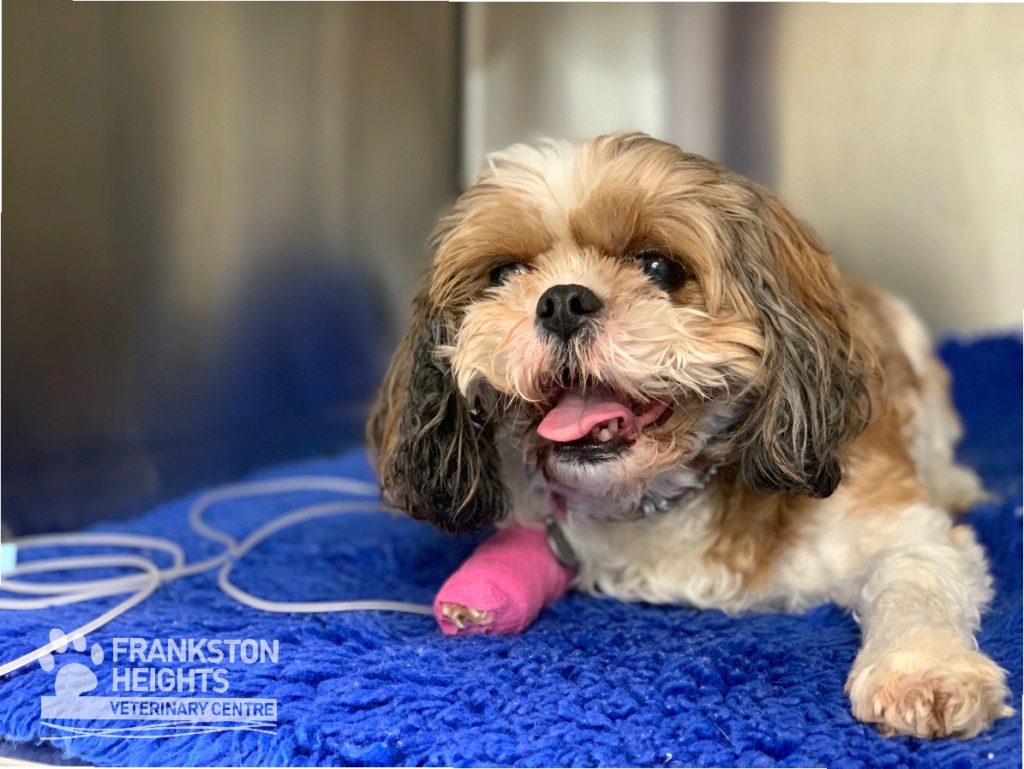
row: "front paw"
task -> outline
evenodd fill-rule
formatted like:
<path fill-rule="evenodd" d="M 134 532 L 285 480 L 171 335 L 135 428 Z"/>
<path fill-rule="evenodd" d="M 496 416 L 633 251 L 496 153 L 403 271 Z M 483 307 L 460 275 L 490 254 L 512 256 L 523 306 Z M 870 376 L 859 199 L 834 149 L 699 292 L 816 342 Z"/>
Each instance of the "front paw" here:
<path fill-rule="evenodd" d="M 483 627 L 489 625 L 493 620 L 491 613 L 455 603 L 441 602 L 440 607 L 442 616 L 450 621 L 455 627 L 458 632 L 473 627 Z"/>
<path fill-rule="evenodd" d="M 854 715 L 861 721 L 876 724 L 883 736 L 907 735 L 925 738 L 953 737 L 970 738 L 991 725 L 996 719 L 1014 713 L 1005 703 L 1009 693 L 1006 683 L 1006 673 L 984 654 L 965 647 L 963 642 L 950 640 L 943 643 L 931 639 L 919 644 L 900 642 L 897 646 L 879 651 L 861 650 L 846 684 Z"/>

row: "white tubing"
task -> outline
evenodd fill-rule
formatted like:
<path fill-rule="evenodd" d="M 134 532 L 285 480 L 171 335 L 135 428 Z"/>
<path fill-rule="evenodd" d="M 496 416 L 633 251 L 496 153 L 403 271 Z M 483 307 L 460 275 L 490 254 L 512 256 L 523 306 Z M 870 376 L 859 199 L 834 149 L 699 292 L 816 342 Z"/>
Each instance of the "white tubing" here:
<path fill-rule="evenodd" d="M 65 648 L 77 638 L 83 637 L 114 620 L 129 609 L 144 600 L 160 586 L 159 570 L 152 563 L 142 559 L 134 559 L 140 567 L 145 569 L 150 576 L 150 581 L 135 594 L 89 622 L 12 661 L 0 666 L 0 677 L 5 675 L 40 659 L 55 650 Z M 122 561 L 128 558 L 119 559 L 110 555 L 109 561 Z M 110 565 L 120 565 L 118 562 Z"/>
<path fill-rule="evenodd" d="M 0 598 L 0 609 L 15 610 L 31 610 L 78 602 L 95 598 L 132 592 L 152 580 L 151 573 L 159 575 L 159 571 L 149 559 L 128 555 L 88 555 L 82 556 L 35 560 L 19 565 L 11 574 L 52 573 L 78 569 L 89 569 L 115 567 L 137 567 L 142 572 L 138 575 L 95 581 L 98 586 L 86 590 L 76 589 L 78 585 L 91 583 L 15 583 L 14 591 L 45 595 L 41 598 L 31 599 L 10 599 Z M 4 590 L 11 589 L 5 580 Z M 44 592 L 40 588 L 50 588 Z"/>
<path fill-rule="evenodd" d="M 0 597 L 0 610 L 29 610 L 82 602 L 124 593 L 134 594 L 88 623 L 0 667 L 0 677 L 38 660 L 105 625 L 150 596 L 160 585 L 220 568 L 217 579 L 218 588 L 234 600 L 262 611 L 308 613 L 316 612 L 391 611 L 432 616 L 430 605 L 388 600 L 281 602 L 256 597 L 233 584 L 229 578 L 235 563 L 258 544 L 280 530 L 307 521 L 334 515 L 381 512 L 380 504 L 371 504 L 378 494 L 375 485 L 351 479 L 316 476 L 301 476 L 235 484 L 201 494 L 188 511 L 188 523 L 197 534 L 224 547 L 220 554 L 188 564 L 180 544 L 161 537 L 113 533 L 90 533 L 33 535 L 12 540 L 19 550 L 54 546 L 99 546 L 161 551 L 171 556 L 171 565 L 160 569 L 151 559 L 135 555 L 89 555 L 35 560 L 18 564 L 0 582 L 2 590 L 40 597 L 8 599 Z M 293 492 L 326 492 L 371 498 L 364 501 L 330 502 L 307 506 L 274 518 L 248 535 L 241 543 L 231 535 L 207 523 L 202 516 L 209 507 L 228 500 Z M 91 580 L 41 583 L 10 578 L 17 576 L 109 567 L 140 569 L 139 573 Z"/>
<path fill-rule="evenodd" d="M 233 537 L 206 524 L 202 518 L 203 511 L 214 504 L 226 500 L 245 497 L 260 496 L 291 492 L 327 491 L 356 496 L 377 497 L 378 489 L 371 484 L 350 479 L 310 476 L 312 477 L 295 477 L 251 482 L 227 486 L 200 495 L 192 505 L 189 512 L 189 522 L 193 529 L 209 539 L 223 543 L 230 548 L 237 544 Z"/>
<path fill-rule="evenodd" d="M 73 534 L 56 534 L 27 536 L 16 540 L 19 551 L 39 547 L 62 546 L 81 546 L 88 545 L 124 547 L 146 550 L 161 550 L 171 555 L 173 565 L 165 572 L 170 573 L 181 569 L 185 561 L 184 551 L 178 544 L 166 539 L 142 535 L 120 534 L 77 533 Z M 43 568 L 39 565 L 52 562 L 48 561 L 34 561 L 18 564 L 0 583 L 3 589 L 10 592 L 47 595 L 56 592 L 85 592 L 96 591 L 96 595 L 102 595 L 103 588 L 110 588 L 113 593 L 129 591 L 120 589 L 121 585 L 127 585 L 129 590 L 134 585 L 149 580 L 146 574 L 133 575 L 81 582 L 47 583 L 23 582 L 9 578 L 18 574 L 43 573 L 60 570 L 61 567 Z M 100 563 L 90 568 L 100 568 L 106 564 Z M 0 608 L 4 608 L 2 599 L 0 599 Z M 68 566 L 63 569 L 77 568 Z"/>
<path fill-rule="evenodd" d="M 235 562 L 230 560 L 222 566 L 218 576 L 218 587 L 237 601 L 262 611 L 284 613 L 292 612 L 299 613 L 364 611 L 395 611 L 419 614 L 432 615 L 432 607 L 414 603 L 374 600 L 348 601 L 287 602 L 272 601 L 256 597 L 233 584 L 229 578 Z M 282 529 L 307 521 L 330 516 L 374 511 L 363 503 L 334 502 L 310 506 L 281 516 L 267 523 L 248 536 L 235 550 L 235 559 L 240 559 L 255 546 Z"/>

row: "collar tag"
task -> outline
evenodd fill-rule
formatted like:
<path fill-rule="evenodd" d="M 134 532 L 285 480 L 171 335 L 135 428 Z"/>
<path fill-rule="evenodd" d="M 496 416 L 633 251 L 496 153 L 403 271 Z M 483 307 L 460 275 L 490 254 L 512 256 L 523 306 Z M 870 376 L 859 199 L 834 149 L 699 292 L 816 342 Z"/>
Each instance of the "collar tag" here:
<path fill-rule="evenodd" d="M 674 494 L 669 496 L 656 496 L 652 494 L 645 494 L 641 500 L 640 507 L 644 517 L 650 517 L 666 511 L 671 507 L 681 504 L 694 494 L 705 489 L 710 481 L 715 475 L 718 469 L 718 465 L 709 465 L 701 471 L 694 485 L 683 487 Z"/>
<path fill-rule="evenodd" d="M 549 546 L 559 563 L 568 568 L 576 568 L 579 564 L 578 558 L 557 520 L 552 516 L 548 516 L 545 520 L 547 541 Z"/>

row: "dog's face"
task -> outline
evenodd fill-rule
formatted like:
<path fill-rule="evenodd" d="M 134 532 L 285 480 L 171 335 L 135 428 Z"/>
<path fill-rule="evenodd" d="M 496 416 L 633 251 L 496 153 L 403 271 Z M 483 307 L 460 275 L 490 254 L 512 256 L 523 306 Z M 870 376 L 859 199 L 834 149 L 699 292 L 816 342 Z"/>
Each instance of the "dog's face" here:
<path fill-rule="evenodd" d="M 575 513 L 629 518 L 650 489 L 671 495 L 673 479 L 712 465 L 736 465 L 744 482 L 760 490 L 828 496 L 840 480 L 838 451 L 867 421 L 863 362 L 851 334 L 834 268 L 815 238 L 764 190 L 704 159 L 639 134 L 604 136 L 583 146 L 515 147 L 491 158 L 491 168 L 462 197 L 435 233 L 433 270 L 417 301 L 414 323 L 393 362 L 369 427 L 385 492 L 396 504 L 449 529 L 471 528 L 502 516 L 508 503 L 500 462 L 511 456 L 542 476 Z"/>

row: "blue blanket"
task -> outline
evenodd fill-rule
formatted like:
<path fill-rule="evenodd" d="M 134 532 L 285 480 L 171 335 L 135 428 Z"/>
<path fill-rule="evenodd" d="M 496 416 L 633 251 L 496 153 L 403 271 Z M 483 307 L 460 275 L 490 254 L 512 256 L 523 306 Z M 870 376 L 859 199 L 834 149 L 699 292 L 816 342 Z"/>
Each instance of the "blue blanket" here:
<path fill-rule="evenodd" d="M 10 742 L 39 744 L 45 738 L 67 757 L 105 765 L 341 765 L 704 766 L 957 767 L 1014 767 L 1022 765 L 1020 714 L 969 742 L 884 739 L 851 717 L 842 687 L 858 646 L 859 630 L 848 614 L 828 605 L 801 616 L 752 615 L 735 619 L 720 613 L 622 603 L 574 594 L 547 612 L 522 637 L 444 639 L 428 616 L 385 614 L 272 615 L 241 606 L 218 591 L 212 574 L 174 582 L 89 638 L 88 649 L 60 654 L 48 670 L 35 663 L 0 680 L 0 732 Z M 277 641 L 277 661 L 216 663 L 226 689 L 205 696 L 277 700 L 276 729 L 235 729 L 153 739 L 68 734 L 40 722 L 40 696 L 54 694 L 56 674 L 72 660 L 96 672 L 94 695 L 113 696 L 116 674 L 124 694 L 124 667 L 160 667 L 160 662 L 113 660 L 113 638 L 143 638 L 151 656 L 153 639 L 251 639 Z M 428 602 L 437 587 L 472 549 L 475 538 L 447 536 L 415 521 L 378 512 L 311 522 L 283 531 L 238 562 L 234 578 L 242 588 L 273 599 L 388 598 Z M 955 372 L 955 395 L 969 429 L 960 456 L 980 471 L 995 497 L 970 515 L 992 559 L 998 594 L 979 637 L 981 647 L 1010 672 L 1014 705 L 1021 699 L 1021 343 L 1015 339 L 988 339 L 971 343 L 947 342 L 941 351 Z M 0 660 L 7 661 L 46 642 L 51 626 L 71 630 L 120 600 L 112 598 L 81 605 L 1 615 Z M 328 498 L 309 493 L 226 503 L 209 511 L 211 522 L 240 536 L 288 508 Z M 185 527 L 187 498 L 130 521 L 95 529 L 157 534 L 178 539 L 193 559 L 217 551 Z M 360 450 L 337 458 L 312 460 L 270 470 L 259 477 L 310 474 L 371 477 Z M 123 721 L 118 725 L 155 725 L 157 721 Z M 88 656 L 95 644 L 103 658 L 96 662 Z"/>

